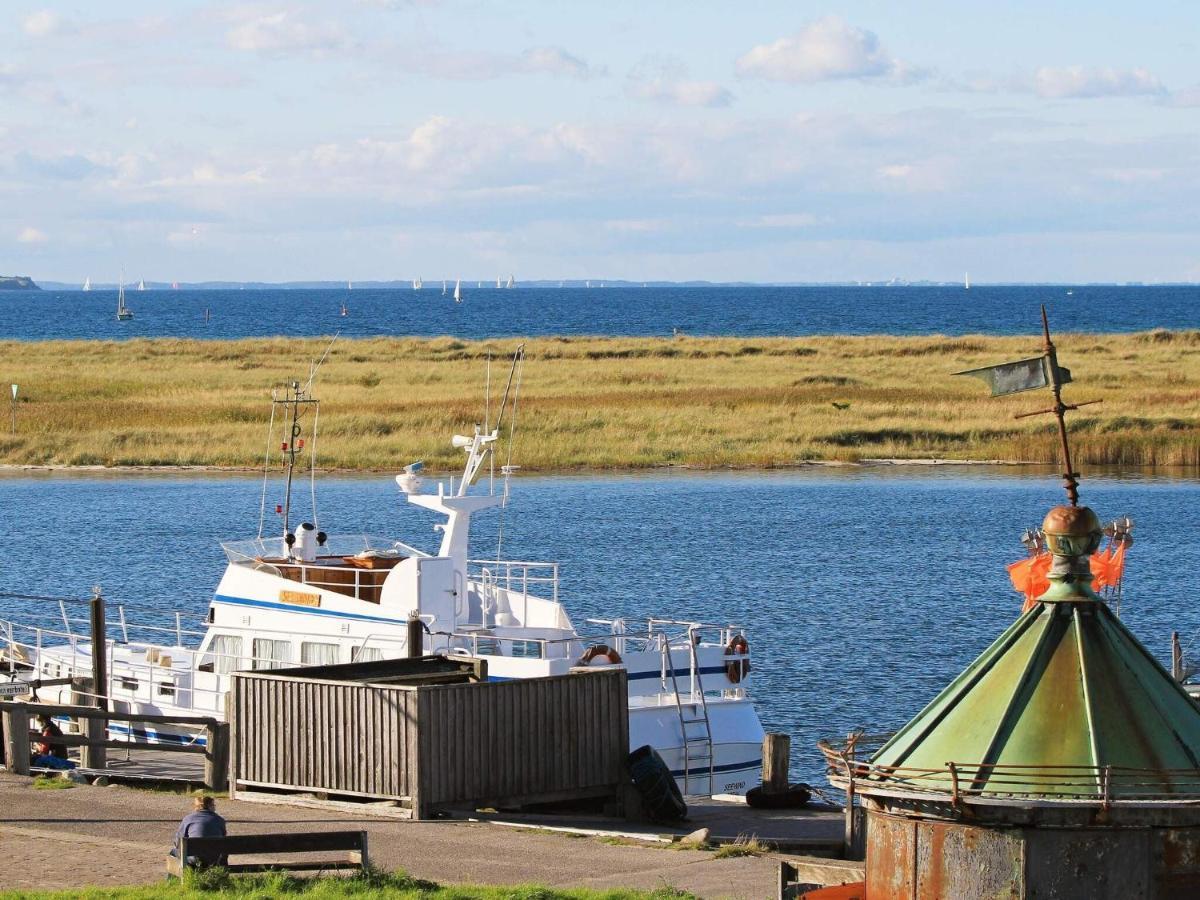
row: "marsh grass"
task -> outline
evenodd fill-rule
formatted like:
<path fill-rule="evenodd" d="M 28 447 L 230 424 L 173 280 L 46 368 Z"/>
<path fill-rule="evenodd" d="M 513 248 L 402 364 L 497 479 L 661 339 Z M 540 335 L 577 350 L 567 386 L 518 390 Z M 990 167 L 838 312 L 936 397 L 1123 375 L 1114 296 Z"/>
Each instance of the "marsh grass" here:
<path fill-rule="evenodd" d="M 812 461 L 875 458 L 996 459 L 1051 463 L 1057 451 L 1051 418 L 1013 419 L 1013 413 L 1047 407 L 1048 391 L 991 399 L 983 382 L 950 373 L 1038 353 L 1037 337 L 829 336 L 799 338 L 541 338 L 529 340 L 514 459 L 526 471 L 692 466 L 777 467 Z M 0 382 L 21 384 L 17 434 L 0 433 L 0 462 L 10 464 L 259 467 L 264 454 L 270 389 L 307 374 L 309 361 L 324 352 L 326 340 L 259 339 L 216 341 L 156 339 L 121 342 L 0 342 Z M 503 378 L 515 340 L 373 339 L 337 342 L 315 384 L 322 404 L 318 460 L 323 469 L 393 469 L 419 458 L 436 470 L 459 467 L 448 438 L 482 420 L 485 359 L 493 355 L 493 387 Z M 1200 465 L 1200 331 L 1058 336 L 1060 358 L 1075 374 L 1067 400 L 1105 400 L 1073 414 L 1073 449 L 1080 464 Z"/>

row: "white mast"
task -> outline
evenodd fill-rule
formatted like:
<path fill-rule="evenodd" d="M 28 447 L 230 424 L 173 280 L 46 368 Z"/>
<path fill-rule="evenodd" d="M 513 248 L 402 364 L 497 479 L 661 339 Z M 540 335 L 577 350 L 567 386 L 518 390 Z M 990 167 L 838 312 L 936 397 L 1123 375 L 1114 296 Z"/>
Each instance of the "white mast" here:
<path fill-rule="evenodd" d="M 964 273 L 964 290 L 970 290 L 969 272 Z"/>

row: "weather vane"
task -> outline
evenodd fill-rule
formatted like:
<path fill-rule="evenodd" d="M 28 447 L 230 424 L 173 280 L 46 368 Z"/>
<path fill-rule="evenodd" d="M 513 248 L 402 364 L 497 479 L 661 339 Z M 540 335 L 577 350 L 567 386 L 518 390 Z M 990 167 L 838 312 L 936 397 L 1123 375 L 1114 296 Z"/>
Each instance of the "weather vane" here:
<path fill-rule="evenodd" d="M 1100 399 L 1074 404 L 1063 403 L 1061 393 L 1062 385 L 1072 381 L 1070 370 L 1058 365 L 1056 350 L 1050 335 L 1046 307 L 1041 305 L 1044 342 L 1042 355 L 1013 362 L 953 373 L 957 375 L 968 375 L 980 378 L 989 384 L 993 397 L 1046 387 L 1051 387 L 1055 404 L 1048 408 L 1015 415 L 1018 419 L 1052 412 L 1058 422 L 1063 464 L 1063 483 L 1071 506 L 1078 506 L 1078 474 L 1073 470 L 1064 413 L 1082 406 L 1103 402 Z"/>

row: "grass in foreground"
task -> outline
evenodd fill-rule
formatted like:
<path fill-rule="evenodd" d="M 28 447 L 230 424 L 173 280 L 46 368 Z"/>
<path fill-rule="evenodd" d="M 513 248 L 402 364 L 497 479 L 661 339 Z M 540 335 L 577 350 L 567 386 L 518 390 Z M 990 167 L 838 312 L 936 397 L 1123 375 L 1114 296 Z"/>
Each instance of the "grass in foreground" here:
<path fill-rule="evenodd" d="M 64 891 L 0 892 L 0 900 L 65 900 L 70 897 L 91 900 L 146 900 L 163 897 L 190 900 L 220 896 L 246 898 L 250 900 L 295 896 L 321 900 L 352 897 L 364 900 L 406 900 L 410 898 L 425 900 L 693 900 L 693 895 L 665 886 L 653 892 L 622 890 L 598 891 L 579 889 L 557 889 L 534 885 L 503 886 L 443 886 L 400 873 L 369 872 L 362 876 L 350 877 L 297 878 L 281 873 L 232 877 L 221 868 L 200 872 L 189 872 L 183 882 L 124 888 L 98 888 Z"/>
<path fill-rule="evenodd" d="M 792 466 L 807 461 L 929 457 L 1051 462 L 1056 454 L 1055 426 L 1048 415 L 1015 421 L 1012 414 L 1047 407 L 1048 391 L 991 399 L 982 382 L 950 373 L 1039 353 L 1039 337 L 803 337 L 799 338 L 541 338 L 529 340 L 514 461 L 527 471 L 681 466 Z M 258 468 L 264 456 L 270 389 L 307 373 L 309 361 L 325 351 L 325 340 L 260 339 L 214 341 L 160 339 L 123 342 L 0 342 L 0 382 L 21 384 L 17 434 L 0 434 L 0 463 L 66 465 L 203 465 Z M 316 393 L 323 400 L 318 465 L 338 469 L 394 469 L 418 458 L 441 470 L 460 466 L 448 436 L 482 420 L 484 359 L 493 354 L 493 385 L 504 376 L 514 341 L 379 339 L 338 341 L 317 378 Z M 1080 464 L 1200 465 L 1200 330 L 1120 335 L 1063 334 L 1056 337 L 1061 358 L 1074 374 L 1068 400 L 1105 400 L 1072 414 L 1073 450 Z"/>

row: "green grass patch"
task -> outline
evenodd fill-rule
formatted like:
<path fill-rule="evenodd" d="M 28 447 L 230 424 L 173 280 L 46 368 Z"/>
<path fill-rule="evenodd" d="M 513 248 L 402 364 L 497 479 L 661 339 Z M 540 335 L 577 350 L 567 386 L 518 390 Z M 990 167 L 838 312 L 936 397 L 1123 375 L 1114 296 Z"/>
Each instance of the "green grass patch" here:
<path fill-rule="evenodd" d="M 65 900 L 70 897 L 85 900 L 155 900 L 160 897 L 181 900 L 199 900 L 216 896 L 264 900 L 279 897 L 303 897 L 319 900 L 346 898 L 402 900 L 524 900 L 694 900 L 693 895 L 665 885 L 655 891 L 563 889 L 534 885 L 499 886 L 443 885 L 410 876 L 402 872 L 388 873 L 377 870 L 349 877 L 298 878 L 284 873 L 232 876 L 222 868 L 187 873 L 182 882 L 135 887 L 78 889 L 62 891 L 26 891 L 0 892 L 0 900 Z"/>
<path fill-rule="evenodd" d="M 55 775 L 39 775 L 33 780 L 32 785 L 35 790 L 61 790 L 70 789 L 76 787 L 75 783 L 65 778 Z"/>

